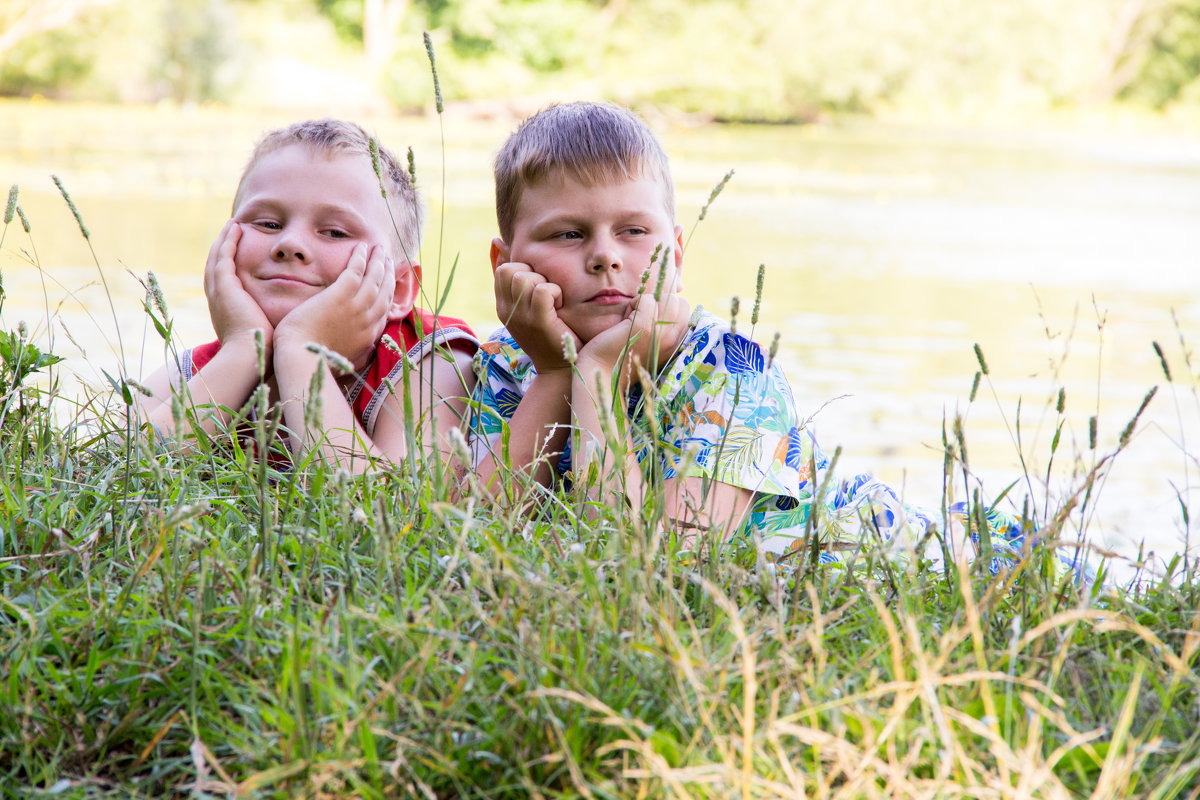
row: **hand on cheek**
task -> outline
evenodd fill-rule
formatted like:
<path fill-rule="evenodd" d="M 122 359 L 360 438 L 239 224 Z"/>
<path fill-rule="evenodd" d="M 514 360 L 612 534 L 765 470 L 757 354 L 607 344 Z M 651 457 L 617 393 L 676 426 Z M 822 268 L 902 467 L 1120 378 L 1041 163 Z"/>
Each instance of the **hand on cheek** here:
<path fill-rule="evenodd" d="M 494 286 L 498 317 L 507 330 L 530 357 L 538 374 L 570 367 L 563 354 L 563 336 L 573 339 L 577 352 L 581 346 L 580 338 L 563 322 L 558 313 L 563 301 L 561 288 L 533 270 L 527 263 L 509 262 L 496 266 L 494 274 Z"/>
<path fill-rule="evenodd" d="M 204 275 L 204 287 L 212 323 L 219 340 L 224 343 L 253 335 L 255 329 L 263 330 L 265 344 L 269 347 L 272 341 L 273 329 L 264 312 L 246 290 L 236 271 L 236 255 L 242 232 L 241 227 L 236 221 L 228 220 L 210 249 L 206 263 Z"/>
<path fill-rule="evenodd" d="M 353 250 L 345 268 L 334 282 L 292 310 L 279 324 L 276 335 L 281 347 L 303 347 L 312 342 L 340 355 L 360 368 L 385 328 L 396 285 L 394 264 L 382 246 L 372 246 L 360 243 Z"/>

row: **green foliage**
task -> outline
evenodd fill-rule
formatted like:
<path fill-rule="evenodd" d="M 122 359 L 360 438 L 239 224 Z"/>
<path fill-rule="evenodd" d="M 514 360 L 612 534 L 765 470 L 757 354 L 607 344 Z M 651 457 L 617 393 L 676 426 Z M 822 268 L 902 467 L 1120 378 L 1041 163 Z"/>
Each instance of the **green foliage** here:
<path fill-rule="evenodd" d="M 74 29 L 54 31 L 21 42 L 5 55 L 0 66 L 0 95 L 27 96 L 38 94 L 53 96 L 80 84 L 91 72 L 96 55 L 96 41 L 87 30 Z"/>
<path fill-rule="evenodd" d="M 169 84 L 171 97 L 177 100 L 206 101 L 220 98 L 220 66 L 235 55 L 229 33 L 233 26 L 233 19 L 222 0 L 163 0 L 160 73 Z"/>
<path fill-rule="evenodd" d="M 1173 102 L 1182 100 L 1193 104 L 1200 101 L 1200 2 L 1176 3 L 1152 37 L 1139 73 L 1123 91 L 1122 97 L 1160 110 Z"/>
<path fill-rule="evenodd" d="M 361 43 L 363 39 L 363 0 L 317 0 L 317 7 L 322 14 L 330 19 L 339 35 L 347 41 Z"/>
<path fill-rule="evenodd" d="M 986 4 L 965 0 L 812 0 L 799 13 L 793 0 L 385 0 L 369 65 L 386 93 L 401 108 L 424 106 L 420 34 L 432 30 L 444 67 L 442 78 L 447 100 L 474 100 L 574 93 L 599 94 L 633 104 L 661 104 L 723 120 L 805 121 L 829 113 L 909 112 L 963 115 L 1047 110 L 1112 97 L 1157 109 L 1200 98 L 1200 0 L 1149 0 L 1128 27 L 1128 0 L 1022 0 Z M 311 26 L 363 53 L 365 0 L 149 0 L 143 3 L 118 3 L 78 18 L 66 28 L 34 35 L 9 52 L 0 73 L 0 93 L 203 100 L 231 97 L 239 78 L 256 75 L 273 60 L 291 56 L 286 48 L 249 45 L 266 27 L 273 42 L 319 40 Z"/>

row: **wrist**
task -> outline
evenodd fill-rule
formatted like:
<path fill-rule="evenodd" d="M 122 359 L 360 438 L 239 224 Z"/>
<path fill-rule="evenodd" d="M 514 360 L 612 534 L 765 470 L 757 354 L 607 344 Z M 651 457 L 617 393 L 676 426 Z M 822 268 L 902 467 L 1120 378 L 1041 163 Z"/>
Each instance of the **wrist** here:
<path fill-rule="evenodd" d="M 238 352 L 252 354 L 256 353 L 259 346 L 259 329 L 242 330 L 218 336 L 221 349 L 227 349 Z M 269 331 L 261 331 L 261 343 L 265 356 L 269 358 L 273 348 L 273 338 Z"/>

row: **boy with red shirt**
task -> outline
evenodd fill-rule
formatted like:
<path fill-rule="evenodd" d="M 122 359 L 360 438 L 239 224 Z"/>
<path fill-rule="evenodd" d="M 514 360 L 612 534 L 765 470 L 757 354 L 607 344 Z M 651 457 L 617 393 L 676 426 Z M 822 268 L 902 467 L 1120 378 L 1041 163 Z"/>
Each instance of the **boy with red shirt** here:
<path fill-rule="evenodd" d="M 265 381 L 273 407 L 278 405 L 293 454 L 314 447 L 322 458 L 358 472 L 379 461 L 398 462 L 408 456 L 401 393 L 407 390 L 422 416 L 418 422 L 425 451 L 448 453 L 447 432 L 461 424 L 474 380 L 469 364 L 478 342 L 465 322 L 415 308 L 421 269 L 415 261 L 420 235 L 420 202 L 408 175 L 393 155 L 356 125 L 338 120 L 315 120 L 268 132 L 258 143 L 236 191 L 232 214 L 210 251 L 203 281 L 217 341 L 189 350 L 144 381 L 150 396 L 139 399 L 142 413 L 156 428 L 170 432 L 175 424 L 171 406 L 172 392 L 182 391 L 189 404 L 214 410 L 197 418 L 211 432 L 249 401 L 260 382 L 258 331 L 265 360 Z M 320 403 L 309 403 L 314 374 L 321 370 Z M 402 359 L 409 360 L 410 386 L 404 388 Z M 343 373 L 330 360 L 353 366 Z"/>

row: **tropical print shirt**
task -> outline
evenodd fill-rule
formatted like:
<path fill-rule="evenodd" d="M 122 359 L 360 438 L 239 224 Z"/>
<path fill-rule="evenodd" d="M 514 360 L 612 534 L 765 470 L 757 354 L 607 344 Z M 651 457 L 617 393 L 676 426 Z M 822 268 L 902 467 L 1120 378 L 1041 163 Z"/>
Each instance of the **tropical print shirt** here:
<path fill-rule="evenodd" d="M 796 410 L 792 392 L 782 369 L 759 344 L 733 330 L 727 322 L 700 310 L 675 355 L 660 372 L 653 398 L 646 398 L 636 386 L 630 389 L 628 412 L 639 463 L 648 479 L 696 476 L 743 488 L 755 493 L 746 522 L 734 535 L 751 541 L 781 558 L 800 558 L 815 552 L 822 563 L 839 563 L 871 537 L 892 545 L 899 557 L 911 556 L 918 547 L 934 563 L 942 562 L 941 546 L 931 532 L 955 517 L 966 526 L 968 507 L 960 503 L 934 515 L 903 503 L 891 488 L 867 473 L 839 480 L 831 472 L 831 463 Z M 477 462 L 490 452 L 500 457 L 503 431 L 536 374 L 531 360 L 503 327 L 481 346 L 470 441 Z M 991 566 L 993 574 L 1019 557 L 1032 541 L 1032 531 L 1013 516 L 990 508 L 984 515 L 994 555 Z M 559 476 L 570 479 L 571 457 L 569 445 L 556 465 Z M 1060 572 L 1072 567 L 1082 576 L 1083 559 L 1060 561 Z M 979 547 L 979 513 L 970 520 L 973 542 Z"/>

